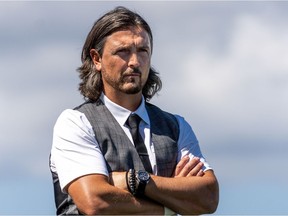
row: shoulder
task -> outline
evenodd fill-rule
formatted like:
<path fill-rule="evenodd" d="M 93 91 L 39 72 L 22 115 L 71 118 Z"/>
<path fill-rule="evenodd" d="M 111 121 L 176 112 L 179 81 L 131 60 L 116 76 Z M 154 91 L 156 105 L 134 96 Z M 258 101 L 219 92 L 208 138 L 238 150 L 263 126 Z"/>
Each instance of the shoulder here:
<path fill-rule="evenodd" d="M 178 123 L 180 127 L 190 127 L 190 125 L 183 116 L 176 114 L 174 114 L 175 119 L 176 118 Z"/>
<path fill-rule="evenodd" d="M 168 118 L 166 119 L 171 120 L 175 121 L 176 119 L 175 115 L 169 112 L 163 110 L 157 106 L 150 103 L 146 102 L 145 106 L 146 106 L 147 111 L 149 115 L 150 116 L 159 118 L 158 117 Z"/>
<path fill-rule="evenodd" d="M 86 115 L 84 113 L 78 110 L 70 109 L 65 109 L 65 110 L 61 112 L 56 122 L 56 124 L 60 122 L 71 121 L 83 121 L 83 117 Z"/>
<path fill-rule="evenodd" d="M 178 114 L 174 114 L 170 112 L 164 110 L 155 105 L 148 103 L 146 103 L 146 108 L 149 114 L 152 113 L 153 111 L 153 114 L 158 116 L 160 112 L 164 117 L 165 117 L 174 121 L 180 126 L 178 127 L 184 127 L 189 126 L 189 124 L 185 119 L 184 117 Z M 150 110 L 150 113 L 149 112 Z"/>
<path fill-rule="evenodd" d="M 54 126 L 54 131 L 61 131 L 69 129 L 71 130 L 74 129 L 85 130 L 89 133 L 93 133 L 92 127 L 90 123 L 86 117 L 84 113 L 78 110 L 70 109 L 65 109 L 59 116 Z"/>
<path fill-rule="evenodd" d="M 149 114 L 149 116 L 153 116 L 157 119 L 158 119 L 163 117 L 171 123 L 172 122 L 173 122 L 175 126 L 176 124 L 178 129 L 180 133 L 181 134 L 192 134 L 194 138 L 194 136 L 195 136 L 192 128 L 189 122 L 182 116 L 178 114 L 174 114 L 163 110 L 157 106 L 146 102 L 146 108 Z"/>
<path fill-rule="evenodd" d="M 81 112 L 85 112 L 84 113 L 91 110 L 92 109 L 96 109 L 94 108 L 98 107 L 102 105 L 102 106 L 104 105 L 101 99 L 96 100 L 98 101 L 92 101 L 90 100 L 86 101 L 80 105 L 74 108 L 74 110 L 77 110 Z"/>

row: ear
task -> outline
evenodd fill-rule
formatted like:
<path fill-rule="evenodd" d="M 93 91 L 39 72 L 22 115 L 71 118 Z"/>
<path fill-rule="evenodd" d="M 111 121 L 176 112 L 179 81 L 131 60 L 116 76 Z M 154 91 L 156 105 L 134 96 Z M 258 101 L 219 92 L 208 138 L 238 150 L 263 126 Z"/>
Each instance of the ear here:
<path fill-rule="evenodd" d="M 97 71 L 101 71 L 101 59 L 100 55 L 95 49 L 91 49 L 90 52 L 90 56 L 95 66 Z"/>

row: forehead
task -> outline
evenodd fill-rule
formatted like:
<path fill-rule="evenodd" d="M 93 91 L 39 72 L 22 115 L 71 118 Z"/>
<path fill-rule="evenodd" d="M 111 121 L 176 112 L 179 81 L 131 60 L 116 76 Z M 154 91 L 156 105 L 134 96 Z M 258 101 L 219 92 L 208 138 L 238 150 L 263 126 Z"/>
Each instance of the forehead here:
<path fill-rule="evenodd" d="M 129 45 L 148 46 L 151 48 L 150 38 L 149 35 L 146 30 L 140 27 L 130 27 L 128 28 L 119 30 L 113 33 L 106 38 L 106 45 L 123 46 Z"/>

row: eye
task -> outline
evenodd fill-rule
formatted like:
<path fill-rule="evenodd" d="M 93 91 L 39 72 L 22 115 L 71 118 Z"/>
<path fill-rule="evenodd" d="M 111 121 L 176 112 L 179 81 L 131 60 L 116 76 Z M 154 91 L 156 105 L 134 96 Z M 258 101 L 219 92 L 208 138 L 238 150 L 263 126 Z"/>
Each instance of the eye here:
<path fill-rule="evenodd" d="M 138 52 L 145 53 L 149 54 L 150 52 L 149 48 L 143 47 L 141 48 L 139 48 Z"/>
<path fill-rule="evenodd" d="M 129 49 L 127 48 L 120 48 L 116 50 L 116 54 L 120 54 L 129 53 Z"/>

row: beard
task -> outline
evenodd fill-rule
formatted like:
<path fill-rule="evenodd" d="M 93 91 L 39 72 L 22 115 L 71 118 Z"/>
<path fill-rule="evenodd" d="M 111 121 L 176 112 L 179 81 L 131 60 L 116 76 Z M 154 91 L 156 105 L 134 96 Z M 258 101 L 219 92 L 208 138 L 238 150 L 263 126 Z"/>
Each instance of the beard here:
<path fill-rule="evenodd" d="M 142 75 L 141 71 L 137 68 L 135 68 L 135 69 L 127 71 L 122 72 L 119 77 L 113 77 L 109 74 L 102 71 L 102 76 L 103 82 L 105 79 L 105 83 L 107 84 L 116 90 L 123 93 L 130 94 L 136 94 L 142 91 L 144 85 L 142 82 Z M 131 76 L 131 74 L 135 74 L 136 73 L 140 75 L 138 76 Z"/>
<path fill-rule="evenodd" d="M 118 90 L 128 94 L 136 94 L 143 90 L 142 89 L 141 81 L 140 79 L 137 83 L 133 78 L 128 80 L 131 80 L 129 81 L 128 81 L 130 86 L 129 88 L 123 86 L 127 85 L 127 82 L 124 81 L 122 85 L 120 85 Z"/>

